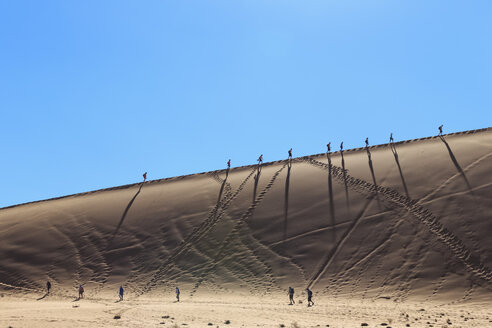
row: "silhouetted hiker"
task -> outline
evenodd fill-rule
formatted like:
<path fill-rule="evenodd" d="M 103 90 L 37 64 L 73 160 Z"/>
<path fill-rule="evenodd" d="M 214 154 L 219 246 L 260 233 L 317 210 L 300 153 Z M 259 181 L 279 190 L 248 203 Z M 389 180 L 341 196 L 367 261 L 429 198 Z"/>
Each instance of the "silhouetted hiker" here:
<path fill-rule="evenodd" d="M 393 135 L 394 134 L 390 133 L 390 143 L 393 143 L 394 142 Z"/>
<path fill-rule="evenodd" d="M 290 148 L 288 152 L 288 158 L 291 159 L 292 159 L 292 148 Z"/>
<path fill-rule="evenodd" d="M 123 300 L 124 290 L 122 286 L 120 286 L 119 291 L 119 300 L 121 301 Z"/>
<path fill-rule="evenodd" d="M 142 181 L 145 182 L 147 177 L 147 173 L 146 171 L 143 175 L 144 180 Z"/>
<path fill-rule="evenodd" d="M 260 165 L 263 161 L 263 155 L 262 153 L 258 159 L 258 165 Z"/>
<path fill-rule="evenodd" d="M 291 305 L 295 304 L 294 297 L 294 289 L 291 287 L 289 287 L 288 292 L 290 303 L 289 305 Z"/>
<path fill-rule="evenodd" d="M 343 142 L 341 142 L 340 146 L 340 150 L 343 151 Z"/>
<path fill-rule="evenodd" d="M 308 288 L 306 288 L 308 299 L 308 307 L 312 306 L 313 304 L 314 306 L 314 302 L 312 300 L 312 295 L 313 295 L 312 291 Z"/>
<path fill-rule="evenodd" d="M 227 163 L 227 168 L 229 169 L 231 165 L 231 159 L 229 159 Z"/>
<path fill-rule="evenodd" d="M 327 151 L 328 153 L 331 152 L 331 143 L 330 141 L 327 145 Z"/>
<path fill-rule="evenodd" d="M 80 285 L 79 288 L 79 299 L 81 299 L 85 296 L 83 296 L 84 292 L 84 289 L 82 285 Z"/>
<path fill-rule="evenodd" d="M 366 148 L 369 146 L 369 142 L 367 137 L 365 140 Z"/>
<path fill-rule="evenodd" d="M 443 125 L 441 125 L 438 127 L 439 131 L 439 135 L 442 135 L 443 131 L 442 128 L 443 130 Z"/>
<path fill-rule="evenodd" d="M 180 298 L 180 291 L 178 287 L 176 287 L 176 298 L 178 303 L 180 301 L 179 296 Z"/>
<path fill-rule="evenodd" d="M 46 286 L 47 290 L 47 294 L 49 294 L 50 293 L 51 285 L 50 281 L 47 281 Z"/>

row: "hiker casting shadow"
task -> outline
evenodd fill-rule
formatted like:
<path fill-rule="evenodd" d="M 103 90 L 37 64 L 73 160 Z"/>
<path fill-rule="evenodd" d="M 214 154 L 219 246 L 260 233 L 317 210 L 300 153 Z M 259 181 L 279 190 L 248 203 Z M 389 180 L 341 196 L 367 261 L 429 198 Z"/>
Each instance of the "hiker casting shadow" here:
<path fill-rule="evenodd" d="M 377 186 L 377 184 L 373 166 L 372 158 L 371 153 L 369 147 L 369 142 L 367 137 L 365 141 L 366 147 L 365 147 L 367 154 L 368 158 L 368 162 L 371 173 L 374 186 L 378 187 Z M 377 189 L 375 191 L 376 198 L 378 205 L 379 210 L 381 210 L 381 206 L 379 196 Z"/>
<path fill-rule="evenodd" d="M 390 140 L 389 145 L 392 152 L 394 156 L 399 172 L 402 183 L 407 197 L 410 198 L 409 194 L 402 170 L 400 164 L 398 155 L 395 144 L 394 143 L 393 135 L 391 132 L 390 136 Z"/>
<path fill-rule="evenodd" d="M 256 199 L 257 189 L 261 173 L 261 168 L 263 161 L 263 154 L 258 158 L 257 171 L 257 172 L 254 177 L 254 181 L 253 198 L 253 203 Z"/>
<path fill-rule="evenodd" d="M 147 173 L 146 171 L 143 175 L 144 180 L 143 181 L 140 185 L 138 190 L 129 202 L 126 207 L 114 232 L 113 233 L 110 244 L 111 246 L 112 241 L 118 232 L 122 225 L 126 217 L 129 210 L 137 197 L 141 191 L 147 177 Z"/>
<path fill-rule="evenodd" d="M 289 305 L 293 305 L 295 304 L 294 297 L 294 289 L 291 287 L 289 287 L 288 290 L 289 299 L 290 303 Z"/>
<path fill-rule="evenodd" d="M 327 146 L 327 154 L 326 152 L 328 163 L 329 168 L 328 173 L 328 182 L 329 202 L 330 220 L 332 228 L 332 240 L 334 241 L 336 240 L 335 221 L 335 211 L 334 202 L 333 191 L 332 172 L 331 151 L 331 143 L 328 143 Z"/>
<path fill-rule="evenodd" d="M 347 175 L 347 171 L 345 166 L 344 153 L 343 147 L 343 143 L 342 141 L 340 145 L 340 149 L 342 168 L 343 176 L 345 192 L 346 206 L 347 218 L 351 217 L 350 216 L 350 206 L 348 188 Z"/>

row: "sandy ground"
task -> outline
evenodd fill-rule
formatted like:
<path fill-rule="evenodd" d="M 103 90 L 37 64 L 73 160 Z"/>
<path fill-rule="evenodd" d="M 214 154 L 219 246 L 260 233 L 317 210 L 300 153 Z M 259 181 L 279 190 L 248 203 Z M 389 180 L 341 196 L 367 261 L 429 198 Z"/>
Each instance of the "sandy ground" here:
<path fill-rule="evenodd" d="M 289 307 L 286 296 L 284 302 L 270 297 L 260 298 L 245 297 L 240 299 L 214 299 L 212 294 L 210 300 L 184 300 L 179 303 L 167 300 L 125 300 L 121 302 L 105 299 L 85 299 L 78 301 L 68 298 L 54 296 L 37 301 L 31 297 L 7 296 L 0 298 L 0 327 L 7 327 L 144 327 L 281 327 L 282 323 L 286 327 L 361 327 L 364 322 L 370 327 L 492 327 L 492 310 L 488 304 L 444 304 L 436 302 L 419 303 L 415 302 L 400 303 L 385 299 L 370 301 L 340 299 L 332 300 L 315 298 L 316 304 L 308 308 L 305 301 Z"/>
<path fill-rule="evenodd" d="M 134 184 L 0 209 L 0 299 L 0 325 L 41 327 L 94 326 L 172 326 L 222 326 L 230 319 L 230 326 L 291 326 L 295 321 L 300 326 L 360 327 L 363 322 L 374 327 L 385 323 L 391 327 L 428 327 L 461 326 L 492 327 L 486 309 L 492 308 L 492 132 L 491 128 L 481 130 L 322 154 L 249 166 Z M 314 291 L 316 306 L 308 309 L 305 303 L 288 307 L 284 302 L 288 286 L 294 286 L 299 299 L 305 299 L 304 289 L 308 287 Z M 127 300 L 114 304 L 114 295 L 120 284 L 125 287 Z M 86 299 L 72 303 L 78 285 L 85 285 Z M 181 287 L 183 303 L 170 303 L 175 286 Z M 41 300 L 47 279 L 52 282 L 54 294 Z M 119 313 L 122 319 L 112 319 Z"/>

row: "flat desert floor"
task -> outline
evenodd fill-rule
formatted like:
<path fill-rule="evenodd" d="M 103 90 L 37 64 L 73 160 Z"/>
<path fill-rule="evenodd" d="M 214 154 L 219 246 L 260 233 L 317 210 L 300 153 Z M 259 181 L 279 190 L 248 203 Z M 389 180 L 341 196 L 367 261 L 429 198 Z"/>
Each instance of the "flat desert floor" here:
<path fill-rule="evenodd" d="M 282 301 L 268 297 L 260 298 L 244 297 L 240 299 L 215 297 L 211 295 L 210 300 L 184 300 L 179 303 L 163 300 L 125 300 L 121 302 L 105 299 L 85 299 L 78 301 L 68 298 L 54 297 L 38 301 L 32 297 L 6 296 L 0 299 L 0 327 L 13 327 L 334 327 L 338 328 L 353 327 L 384 327 L 492 327 L 492 310 L 489 303 L 477 304 L 443 304 L 436 302 L 419 303 L 415 302 L 396 303 L 387 299 L 368 301 L 340 299 L 331 300 L 327 299 L 317 300 L 315 306 L 307 307 L 304 299 L 303 304 L 288 305 L 287 297 Z"/>

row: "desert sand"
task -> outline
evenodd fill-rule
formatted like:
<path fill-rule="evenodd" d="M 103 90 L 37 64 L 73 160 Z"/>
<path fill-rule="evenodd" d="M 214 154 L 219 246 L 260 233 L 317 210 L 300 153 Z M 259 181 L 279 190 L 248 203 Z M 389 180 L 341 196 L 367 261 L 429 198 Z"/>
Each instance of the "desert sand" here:
<path fill-rule="evenodd" d="M 327 327 L 454 327 L 492 327 L 492 128 L 309 156 L 255 165 L 145 182 L 8 207 L 0 210 L 0 327 L 97 327 L 114 326 L 137 327 Z M 287 289 L 294 286 L 296 305 L 288 305 Z M 306 287 L 314 292 L 314 306 L 307 308 Z M 76 300 L 78 285 L 85 285 L 85 299 Z M 121 284 L 125 289 L 124 301 L 117 302 L 117 290 Z M 181 289 L 181 302 L 175 302 L 175 286 Z M 48 279 L 53 285 L 51 293 L 46 296 L 45 285 Z"/>

